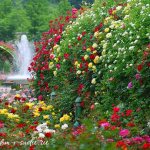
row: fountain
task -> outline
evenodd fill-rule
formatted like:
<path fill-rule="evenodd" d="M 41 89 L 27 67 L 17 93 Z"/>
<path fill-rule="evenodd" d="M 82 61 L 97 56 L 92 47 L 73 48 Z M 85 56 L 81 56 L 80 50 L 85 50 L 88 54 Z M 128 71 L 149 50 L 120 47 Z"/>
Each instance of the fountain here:
<path fill-rule="evenodd" d="M 30 44 L 28 40 L 26 35 L 22 35 L 21 38 L 20 42 L 19 42 L 16 43 L 17 47 L 16 61 L 15 59 L 17 71 L 13 73 L 12 74 L 7 76 L 6 79 L 7 82 L 11 82 L 19 84 L 24 84 L 28 82 L 27 79 L 28 78 L 30 78 L 30 75 L 28 71 L 28 68 L 32 59 L 34 51 L 33 53 L 33 45 Z"/>

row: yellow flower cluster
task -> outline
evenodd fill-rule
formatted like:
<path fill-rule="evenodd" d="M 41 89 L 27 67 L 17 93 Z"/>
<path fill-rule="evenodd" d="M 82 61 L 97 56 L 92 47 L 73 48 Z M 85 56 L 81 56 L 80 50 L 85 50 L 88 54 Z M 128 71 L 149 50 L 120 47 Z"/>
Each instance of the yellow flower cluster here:
<path fill-rule="evenodd" d="M 71 119 L 69 115 L 65 114 L 64 113 L 63 117 L 60 118 L 60 122 L 67 121 L 69 121 Z"/>
<path fill-rule="evenodd" d="M 39 117 L 40 115 L 40 110 L 39 112 L 40 107 L 43 111 L 47 111 L 50 110 L 50 111 L 54 110 L 53 106 L 51 105 L 46 105 L 44 101 L 39 101 L 39 102 L 35 107 L 34 105 L 33 112 L 34 117 Z M 49 115 L 43 115 L 43 116 L 44 119 L 48 119 L 49 117 Z"/>
<path fill-rule="evenodd" d="M 11 113 L 9 113 L 7 109 L 0 109 L 0 115 L 7 115 L 5 116 L 9 119 L 18 119 L 19 117 L 19 115 Z"/>
<path fill-rule="evenodd" d="M 32 109 L 32 108 L 34 105 L 34 103 L 28 102 L 29 103 L 24 104 L 30 108 L 28 109 Z"/>

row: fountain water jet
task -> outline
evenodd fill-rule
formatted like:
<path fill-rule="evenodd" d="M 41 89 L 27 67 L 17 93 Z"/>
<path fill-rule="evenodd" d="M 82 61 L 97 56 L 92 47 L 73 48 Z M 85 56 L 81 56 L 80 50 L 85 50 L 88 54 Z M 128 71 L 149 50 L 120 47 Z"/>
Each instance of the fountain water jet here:
<path fill-rule="evenodd" d="M 13 75 L 8 75 L 6 78 L 7 81 L 11 81 L 19 83 L 27 82 L 27 78 L 31 77 L 30 76 L 29 71 L 28 73 L 28 68 L 32 59 L 33 55 L 33 48 L 30 47 L 32 47 L 28 40 L 26 35 L 22 35 L 21 38 L 20 42 L 19 42 L 15 45 L 17 45 L 17 55 L 16 62 L 17 68 L 17 72 L 12 74 Z"/>

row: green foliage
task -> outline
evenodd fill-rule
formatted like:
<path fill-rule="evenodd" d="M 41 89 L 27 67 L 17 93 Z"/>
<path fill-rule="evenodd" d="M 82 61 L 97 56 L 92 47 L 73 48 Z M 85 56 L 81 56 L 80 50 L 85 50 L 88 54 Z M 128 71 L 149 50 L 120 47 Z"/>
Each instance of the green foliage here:
<path fill-rule="evenodd" d="M 35 40 L 39 39 L 42 32 L 49 30 L 49 26 L 48 22 L 53 19 L 65 13 L 67 13 L 65 12 L 71 8 L 71 7 L 70 3 L 66 0 L 61 1 L 57 3 L 53 3 L 46 0 L 40 1 L 42 0 L 31 0 L 33 1 L 28 0 L 24 1 L 18 0 L 14 1 L 10 0 L 2 0 L 0 4 L 0 40 L 7 41 L 13 40 L 16 36 L 16 32 L 25 33 L 27 33 L 30 38 L 31 39 Z"/>

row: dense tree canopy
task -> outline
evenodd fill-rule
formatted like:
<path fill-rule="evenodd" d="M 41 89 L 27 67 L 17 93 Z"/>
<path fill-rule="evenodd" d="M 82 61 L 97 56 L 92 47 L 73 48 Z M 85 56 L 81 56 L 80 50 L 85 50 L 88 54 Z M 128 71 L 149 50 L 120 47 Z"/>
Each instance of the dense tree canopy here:
<path fill-rule="evenodd" d="M 0 40 L 7 41 L 13 40 L 15 38 L 16 32 L 27 33 L 30 38 L 30 39 L 35 40 L 39 39 L 42 32 L 47 31 L 49 27 L 49 26 L 48 22 L 53 19 L 54 19 L 63 14 L 72 7 L 70 6 L 73 5 L 77 8 L 79 8 L 81 4 L 82 0 L 31 0 L 1 0 L 0 5 Z M 94 0 L 86 0 L 86 2 L 91 2 Z"/>
<path fill-rule="evenodd" d="M 67 10 L 71 8 L 71 6 L 67 0 L 60 1 L 53 3 L 51 2 L 53 1 L 45 0 L 1 0 L 0 5 L 0 40 L 6 41 L 10 41 L 10 40 L 15 38 L 16 31 L 17 32 L 29 33 L 27 34 L 34 40 L 38 39 L 41 33 L 45 31 L 49 28 L 49 23 L 48 25 L 49 20 L 53 19 L 60 15 L 61 13 L 65 13 L 66 11 Z"/>

